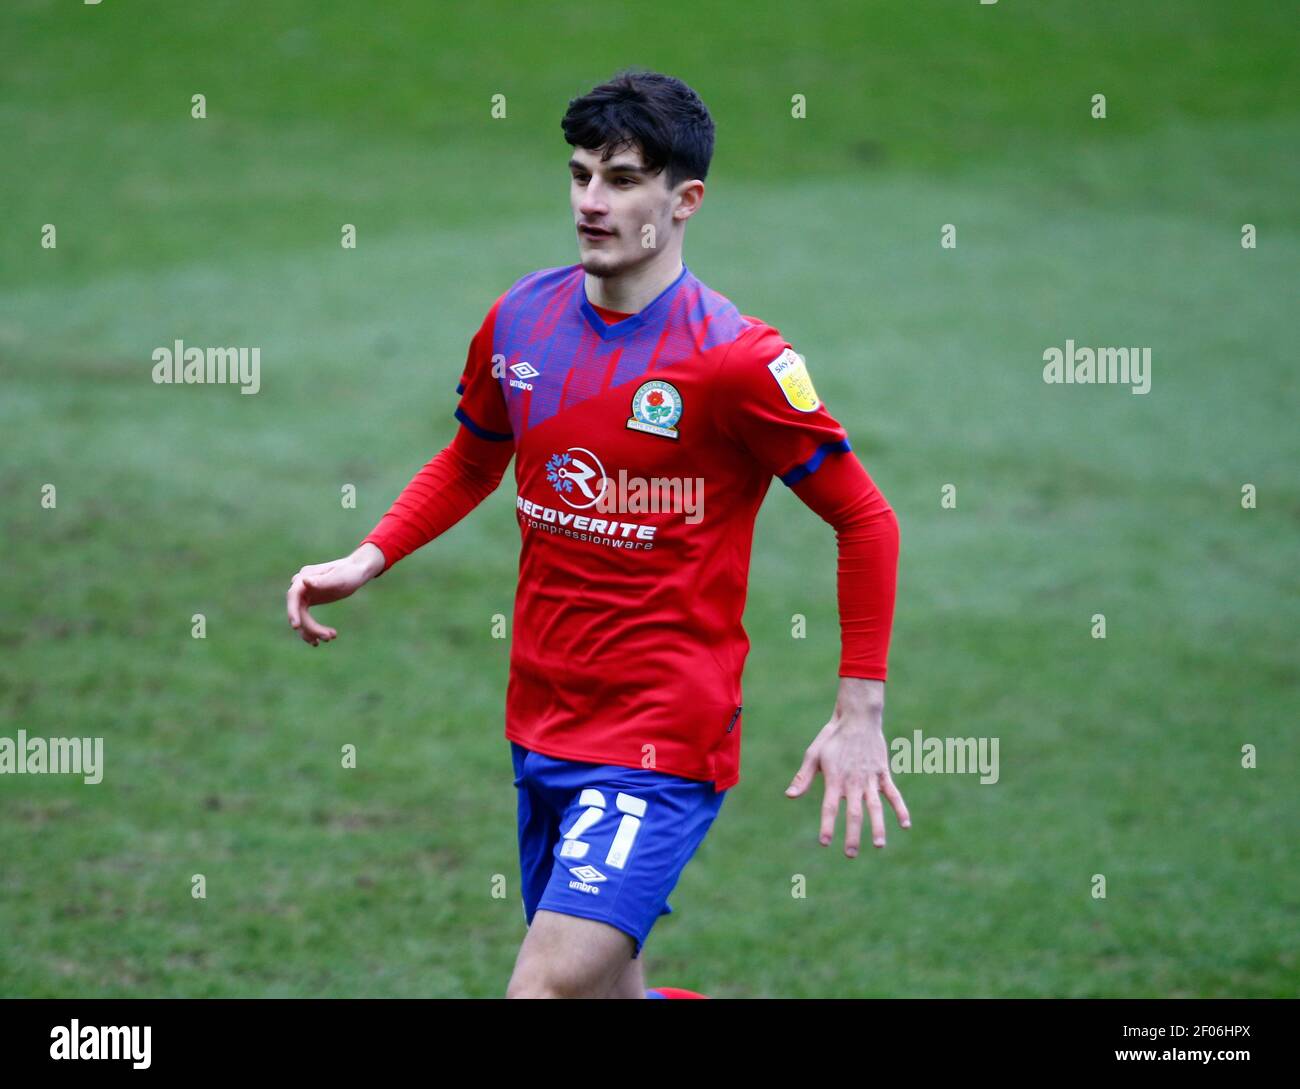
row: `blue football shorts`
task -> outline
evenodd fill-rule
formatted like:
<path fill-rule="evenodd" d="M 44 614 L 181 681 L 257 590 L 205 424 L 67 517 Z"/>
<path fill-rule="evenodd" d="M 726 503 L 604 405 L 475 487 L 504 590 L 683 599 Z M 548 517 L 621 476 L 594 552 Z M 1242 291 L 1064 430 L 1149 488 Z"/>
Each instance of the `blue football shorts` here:
<path fill-rule="evenodd" d="M 674 911 L 666 900 L 719 812 L 726 791 L 716 793 L 714 784 L 652 770 L 567 761 L 538 753 L 511 741 L 518 809 L 518 836 L 525 921 L 530 925 L 537 908 L 600 921 L 624 931 L 635 940 L 635 958 L 658 917 Z"/>

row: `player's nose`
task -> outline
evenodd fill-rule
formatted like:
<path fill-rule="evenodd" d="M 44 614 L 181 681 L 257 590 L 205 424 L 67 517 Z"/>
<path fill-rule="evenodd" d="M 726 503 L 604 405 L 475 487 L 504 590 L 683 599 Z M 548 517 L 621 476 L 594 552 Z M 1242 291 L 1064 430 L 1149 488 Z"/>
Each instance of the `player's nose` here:
<path fill-rule="evenodd" d="M 597 216 L 605 214 L 609 209 L 594 181 L 583 190 L 583 195 L 579 205 L 579 211 L 589 222 L 594 220 Z"/>

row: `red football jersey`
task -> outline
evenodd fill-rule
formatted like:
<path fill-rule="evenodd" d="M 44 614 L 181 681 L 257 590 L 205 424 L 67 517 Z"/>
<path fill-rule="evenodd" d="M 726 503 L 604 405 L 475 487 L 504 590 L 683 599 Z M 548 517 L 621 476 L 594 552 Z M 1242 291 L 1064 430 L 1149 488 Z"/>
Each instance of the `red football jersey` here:
<path fill-rule="evenodd" d="M 754 521 L 773 476 L 792 486 L 817 470 L 825 458 L 850 449 L 847 434 L 817 396 L 803 359 L 776 329 L 739 311 L 683 268 L 679 277 L 642 311 L 608 325 L 586 299 L 583 268 L 576 265 L 526 275 L 494 304 L 470 346 L 456 417 L 476 436 L 513 445 L 521 546 L 506 713 L 506 736 L 530 749 L 562 759 L 656 769 L 728 788 L 738 780 L 742 714 L 741 676 L 749 644 L 742 624 Z M 884 648 L 870 675 L 885 678 Z"/>

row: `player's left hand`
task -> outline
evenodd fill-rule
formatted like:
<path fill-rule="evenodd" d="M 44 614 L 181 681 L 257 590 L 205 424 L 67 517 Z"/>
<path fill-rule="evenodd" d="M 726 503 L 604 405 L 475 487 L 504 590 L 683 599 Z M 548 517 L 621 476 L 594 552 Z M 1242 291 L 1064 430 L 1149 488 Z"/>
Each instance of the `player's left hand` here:
<path fill-rule="evenodd" d="M 801 766 L 786 791 L 787 797 L 801 797 L 819 771 L 826 782 L 821 814 L 820 843 L 827 847 L 833 838 L 841 800 L 847 799 L 845 854 L 852 859 L 858 854 L 863 820 L 863 796 L 870 815 L 873 845 L 882 849 L 886 842 L 881 792 L 889 801 L 903 829 L 911 828 L 910 818 L 905 802 L 890 776 L 887 746 L 883 733 L 884 681 L 843 677 L 834 714 L 807 749 Z"/>

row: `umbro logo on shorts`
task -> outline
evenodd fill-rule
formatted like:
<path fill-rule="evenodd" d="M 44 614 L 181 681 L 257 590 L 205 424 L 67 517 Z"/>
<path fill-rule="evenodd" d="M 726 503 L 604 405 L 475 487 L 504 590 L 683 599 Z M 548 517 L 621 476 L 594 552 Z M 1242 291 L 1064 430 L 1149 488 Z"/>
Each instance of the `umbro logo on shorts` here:
<path fill-rule="evenodd" d="M 570 872 L 582 881 L 589 882 L 603 881 L 607 880 L 607 876 L 590 864 L 586 864 L 578 867 L 570 867 Z"/>

